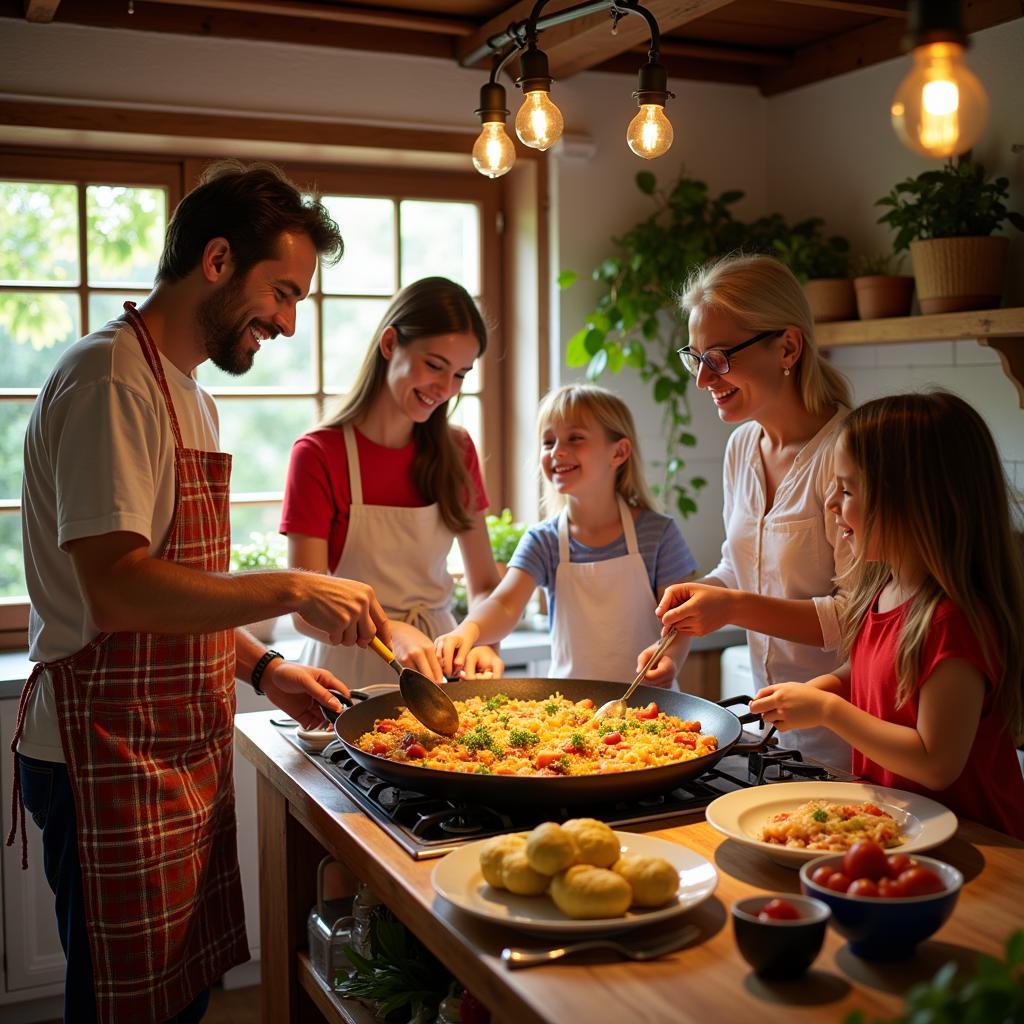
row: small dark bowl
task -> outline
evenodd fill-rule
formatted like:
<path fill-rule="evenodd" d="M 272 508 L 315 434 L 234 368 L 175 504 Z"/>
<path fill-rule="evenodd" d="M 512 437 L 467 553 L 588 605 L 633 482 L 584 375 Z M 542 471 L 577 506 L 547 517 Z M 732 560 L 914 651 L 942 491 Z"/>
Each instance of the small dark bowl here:
<path fill-rule="evenodd" d="M 802 892 L 827 904 L 832 910 L 832 926 L 848 940 L 851 952 L 864 959 L 891 961 L 910 957 L 919 943 L 936 932 L 951 914 L 963 883 L 963 876 L 956 868 L 935 859 L 913 854 L 912 859 L 921 866 L 930 868 L 942 878 L 945 888 L 941 893 L 912 897 L 866 897 L 834 892 L 811 881 L 811 874 L 820 866 L 838 868 L 842 860 L 842 853 L 821 857 L 803 864 L 800 870 Z"/>
<path fill-rule="evenodd" d="M 793 979 L 802 975 L 818 955 L 822 946 L 830 911 L 825 903 L 815 898 L 786 894 L 769 894 L 741 899 L 732 904 L 732 917 L 735 936 L 740 952 L 759 977 L 771 980 Z M 760 920 L 757 915 L 764 906 L 774 898 L 782 898 L 794 905 L 801 915 L 798 920 Z"/>

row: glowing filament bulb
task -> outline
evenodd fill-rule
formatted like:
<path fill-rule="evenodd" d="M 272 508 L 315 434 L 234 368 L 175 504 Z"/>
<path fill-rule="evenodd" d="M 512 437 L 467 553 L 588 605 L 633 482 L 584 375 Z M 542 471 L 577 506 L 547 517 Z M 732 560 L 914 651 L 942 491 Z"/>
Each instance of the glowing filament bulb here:
<path fill-rule="evenodd" d="M 987 115 L 988 102 L 983 87 L 963 61 L 963 46 L 957 43 L 941 42 L 924 45 L 915 49 L 913 68 L 898 87 L 891 108 L 893 126 L 901 140 L 910 148 L 926 156 L 943 158 L 966 151 L 976 143 L 983 132 Z"/>
<path fill-rule="evenodd" d="M 671 147 L 674 136 L 673 130 L 661 104 L 641 104 L 638 112 L 631 121 L 627 129 L 627 142 L 631 150 L 637 155 L 646 159 L 653 159 L 662 155 Z"/>
<path fill-rule="evenodd" d="M 515 154 L 513 143 L 506 133 L 504 123 L 500 121 L 490 121 L 483 124 L 481 132 L 474 145 L 472 152 L 473 165 L 477 171 L 491 178 L 497 178 L 508 172 L 514 164 Z"/>
<path fill-rule="evenodd" d="M 551 147 L 562 135 L 564 124 L 562 114 L 551 100 L 547 91 L 536 90 L 527 93 L 523 103 L 516 115 L 515 128 L 518 136 L 525 146 L 543 151 Z"/>

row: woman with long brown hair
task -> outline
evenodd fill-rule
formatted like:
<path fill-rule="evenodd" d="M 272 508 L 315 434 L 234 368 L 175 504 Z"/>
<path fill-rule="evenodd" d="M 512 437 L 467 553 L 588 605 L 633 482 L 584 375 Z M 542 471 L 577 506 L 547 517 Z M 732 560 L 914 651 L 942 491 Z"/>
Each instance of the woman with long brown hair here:
<path fill-rule="evenodd" d="M 449 422 L 449 406 L 475 362 L 486 350 L 487 332 L 482 316 L 464 287 L 444 278 L 431 276 L 408 285 L 395 296 L 377 328 L 353 388 L 333 414 L 297 441 L 292 451 L 280 530 L 288 536 L 290 566 L 371 582 L 391 621 L 394 651 L 400 661 L 441 683 L 443 679 L 432 638 L 453 628 L 452 581 L 446 562 L 454 539 L 460 544 L 471 603 L 490 592 L 499 581 L 483 516 L 488 504 L 477 453 L 468 433 Z M 330 645 L 304 620 L 295 616 L 296 627 L 310 638 L 302 660 L 329 669 L 351 686 L 394 680 L 386 666 L 371 654 Z M 489 649 L 479 663 L 479 671 L 501 671 L 500 659 Z"/>

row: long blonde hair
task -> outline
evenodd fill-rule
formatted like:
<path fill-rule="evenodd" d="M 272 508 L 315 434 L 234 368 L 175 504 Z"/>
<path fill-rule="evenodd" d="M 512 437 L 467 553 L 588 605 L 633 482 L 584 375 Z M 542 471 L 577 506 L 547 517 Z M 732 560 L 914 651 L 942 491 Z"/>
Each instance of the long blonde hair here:
<path fill-rule="evenodd" d="M 395 327 L 398 345 L 405 346 L 419 339 L 454 333 L 471 333 L 479 343 L 479 355 L 483 356 L 487 345 L 487 330 L 483 318 L 468 292 L 461 286 L 443 277 L 428 277 L 410 284 L 396 294 L 377 327 L 352 389 L 318 426 L 339 429 L 360 419 L 370 408 L 385 385 L 388 365 L 380 349 L 381 336 L 388 327 Z M 437 407 L 426 421 L 413 426 L 414 449 L 413 474 L 416 487 L 428 503 L 438 503 L 443 521 L 455 533 L 463 532 L 472 525 L 476 502 L 475 488 L 466 469 L 463 452 L 467 440 L 459 436 L 448 420 L 449 401 Z"/>
<path fill-rule="evenodd" d="M 616 470 L 615 489 L 631 506 L 652 510 L 656 508 L 656 502 L 646 482 L 638 436 L 631 412 L 623 401 L 607 389 L 591 384 L 568 384 L 551 391 L 542 399 L 538 412 L 538 448 L 542 441 L 544 432 L 548 427 L 570 424 L 582 424 L 587 417 L 592 417 L 613 443 L 625 438 L 629 440 L 631 448 L 629 456 Z M 541 475 L 543 483 L 541 505 L 544 515 L 553 515 L 560 511 L 567 500 Z"/>
<path fill-rule="evenodd" d="M 839 439 L 857 468 L 864 518 L 862 551 L 873 541 L 883 558 L 875 563 L 859 558 L 853 568 L 854 586 L 842 620 L 844 656 L 848 656 L 863 620 L 902 550 L 913 550 L 926 567 L 927 579 L 911 601 L 900 636 L 896 660 L 898 706 L 906 702 L 916 689 L 921 653 L 936 606 L 946 596 L 961 610 L 980 643 L 1009 726 L 1015 739 L 1024 734 L 1024 556 L 1011 524 L 1011 498 L 995 443 L 982 417 L 960 397 L 938 389 L 929 393 L 895 395 L 867 402 L 846 417 Z"/>
<path fill-rule="evenodd" d="M 805 409 L 812 414 L 821 413 L 837 405 L 849 407 L 852 403 L 850 388 L 846 378 L 822 358 L 815 339 L 813 318 L 803 289 L 788 267 L 774 258 L 761 255 L 732 255 L 710 262 L 693 273 L 684 286 L 680 306 L 686 315 L 699 305 L 726 311 L 751 333 L 796 327 L 803 335 L 803 348 L 799 359 L 792 367 Z"/>

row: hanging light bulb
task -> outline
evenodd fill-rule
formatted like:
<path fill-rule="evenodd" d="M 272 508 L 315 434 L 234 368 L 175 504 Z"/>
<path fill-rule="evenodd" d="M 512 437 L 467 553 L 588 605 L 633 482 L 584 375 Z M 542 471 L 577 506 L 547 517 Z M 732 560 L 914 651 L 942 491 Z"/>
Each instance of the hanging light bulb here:
<path fill-rule="evenodd" d="M 667 98 L 674 95 L 667 91 L 667 75 L 663 67 L 652 58 L 640 71 L 638 89 L 634 94 L 639 103 L 639 111 L 630 122 L 626 135 L 628 145 L 635 154 L 646 159 L 653 159 L 662 156 L 671 147 L 674 137 L 672 126 L 665 113 Z"/>
<path fill-rule="evenodd" d="M 983 86 L 963 61 L 966 38 L 961 24 L 959 3 L 948 0 L 915 0 L 910 9 L 908 38 L 913 50 L 913 67 L 897 88 L 891 107 L 892 125 L 901 141 L 911 149 L 925 156 L 943 158 L 962 153 L 972 148 L 984 131 L 988 110 L 988 101 Z"/>
<path fill-rule="evenodd" d="M 549 96 L 551 79 L 549 74 L 547 56 L 532 43 L 522 56 L 520 66 L 521 73 L 517 83 L 524 92 L 524 101 L 516 116 L 515 125 L 517 135 L 524 145 L 542 151 L 549 149 L 561 137 L 564 127 L 562 114 Z"/>
<path fill-rule="evenodd" d="M 477 171 L 491 178 L 497 178 L 508 172 L 515 162 L 514 146 L 505 129 L 505 118 L 509 112 L 505 105 L 505 91 L 503 86 L 494 82 L 488 82 L 481 88 L 480 107 L 476 112 L 481 117 L 482 129 L 473 147 L 472 154 L 473 165 Z"/>

